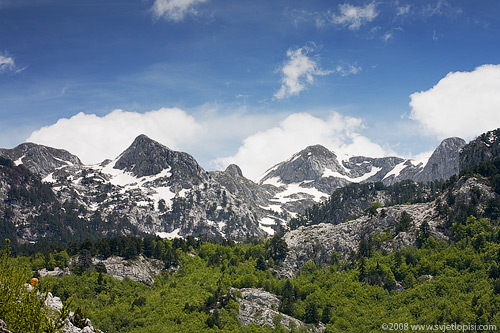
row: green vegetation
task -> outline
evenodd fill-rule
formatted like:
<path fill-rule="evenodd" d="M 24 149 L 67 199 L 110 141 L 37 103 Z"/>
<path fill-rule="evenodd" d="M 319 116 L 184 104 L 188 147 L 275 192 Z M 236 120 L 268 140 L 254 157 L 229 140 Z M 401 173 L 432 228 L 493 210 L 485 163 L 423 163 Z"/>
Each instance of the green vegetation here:
<path fill-rule="evenodd" d="M 47 297 L 47 292 L 42 292 L 36 283 L 34 286 L 28 285 L 32 275 L 31 272 L 21 260 L 15 260 L 10 257 L 10 243 L 7 238 L 5 247 L 0 255 L 0 318 L 6 323 L 8 328 L 13 332 L 55 332 L 63 326 L 64 320 L 68 314 L 68 308 L 66 304 L 61 311 L 51 310 L 43 305 Z"/>
<path fill-rule="evenodd" d="M 468 217 L 465 224 L 454 224 L 453 229 L 453 243 L 439 242 L 422 232 L 420 248 L 413 247 L 390 253 L 377 249 L 379 243 L 387 239 L 386 235 L 376 235 L 361 245 L 353 259 L 339 259 L 336 255 L 332 263 L 320 266 L 307 261 L 295 278 L 279 280 L 267 269 L 279 261 L 282 240 L 278 237 L 254 244 L 214 243 L 183 240 L 166 240 L 152 239 L 145 242 L 139 238 L 120 238 L 126 248 L 135 242 L 147 247 L 171 248 L 177 255 L 176 263 L 167 271 L 159 275 L 151 287 L 128 279 L 118 281 L 89 264 L 89 268 L 70 275 L 61 278 L 47 277 L 41 280 L 41 290 L 52 292 L 64 300 L 73 299 L 72 306 L 91 319 L 94 326 L 108 332 L 180 332 L 197 331 L 270 332 L 272 328 L 255 326 L 243 328 L 238 321 L 238 306 L 231 288 L 262 288 L 279 296 L 281 300 L 279 310 L 312 325 L 323 322 L 330 332 L 351 331 L 355 332 L 378 331 L 383 322 L 406 322 L 413 324 L 471 323 L 500 325 L 500 229 L 483 218 Z M 87 249 L 91 242 L 80 243 L 80 254 L 88 252 L 99 253 L 103 239 Z M 44 256 L 18 257 L 15 262 L 33 265 Z M 65 262 L 64 252 L 57 254 L 57 263 Z M 107 239 L 111 243 L 120 243 L 119 239 Z M 25 273 L 24 280 L 30 275 Z"/>

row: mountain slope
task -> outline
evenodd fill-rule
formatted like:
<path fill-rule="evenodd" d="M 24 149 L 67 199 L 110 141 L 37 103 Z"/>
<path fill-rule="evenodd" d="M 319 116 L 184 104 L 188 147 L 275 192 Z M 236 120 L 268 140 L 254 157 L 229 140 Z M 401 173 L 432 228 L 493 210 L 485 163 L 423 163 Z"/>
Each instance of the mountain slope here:
<path fill-rule="evenodd" d="M 186 153 L 174 151 L 141 134 L 122 154 L 112 161 L 106 161 L 98 165 L 89 166 L 66 163 L 41 174 L 51 186 L 61 205 L 68 204 L 80 208 L 79 218 L 90 225 L 96 221 L 105 221 L 111 219 L 115 221 L 124 221 L 137 228 L 137 232 L 151 233 L 166 237 L 186 236 L 190 235 L 212 238 L 225 238 L 239 240 L 265 236 L 274 230 L 258 223 L 265 211 L 254 202 L 247 203 L 245 198 L 241 198 L 229 191 L 200 166 L 193 157 Z M 116 230 L 125 234 L 136 233 L 128 228 Z"/>
<path fill-rule="evenodd" d="M 308 147 L 296 154 L 286 161 L 280 163 L 268 170 L 259 182 L 260 185 L 275 186 L 275 194 L 271 201 L 293 215 L 302 211 L 308 207 L 329 197 L 336 189 L 341 188 L 353 183 L 368 183 L 381 182 L 385 185 L 390 185 L 406 180 L 425 182 L 448 179 L 451 175 L 458 173 L 459 155 L 459 150 L 465 145 L 465 141 L 459 138 L 450 138 L 443 141 L 437 148 L 427 162 L 416 162 L 411 160 L 394 157 L 373 158 L 360 156 L 350 156 L 332 152 L 322 146 L 318 145 Z"/>
<path fill-rule="evenodd" d="M 2 149 L 0 154 L 16 159 L 16 163 L 25 165 L 49 184 L 59 204 L 77 217 L 72 219 L 95 230 L 91 234 L 107 234 L 113 232 L 105 223 L 124 226 L 113 231 L 124 234 L 151 233 L 164 237 L 189 236 L 241 240 L 268 236 L 287 229 L 290 219 L 292 228 L 310 224 L 308 218 L 314 204 L 328 199 L 336 189 L 346 188 L 346 192 L 338 192 L 337 197 L 329 199 L 326 205 L 336 206 L 339 213 L 325 214 L 335 223 L 356 217 L 377 200 L 382 204 L 427 201 L 435 196 L 432 185 L 426 187 L 409 182 L 387 187 L 401 180 L 418 180 L 425 181 L 443 178 L 455 173 L 458 168 L 457 154 L 464 142 L 457 138 L 451 138 L 443 141 L 426 164 L 395 157 L 373 158 L 360 156 L 354 157 L 332 152 L 320 145 L 310 146 L 269 170 L 259 183 L 246 179 L 237 165 L 231 165 L 224 171 L 206 172 L 190 154 L 172 150 L 142 134 L 121 154 L 113 160 L 108 160 L 98 165 L 83 165 L 77 157 L 65 151 L 28 143 L 10 150 Z M 373 188 L 360 186 L 351 193 L 348 185 L 372 183 L 381 182 Z M 354 193 L 359 190 L 367 195 L 362 200 L 356 200 Z M 296 215 L 308 209 L 305 214 Z"/>
<path fill-rule="evenodd" d="M 437 240 L 449 241 L 453 237 L 464 234 L 470 217 L 487 219 L 489 225 L 497 225 L 500 221 L 500 160 L 498 157 L 494 162 L 488 161 L 464 171 L 460 177 L 453 177 L 442 185 L 436 198 L 430 202 L 400 205 L 384 205 L 374 210 L 369 210 L 354 220 L 332 223 L 327 219 L 322 219 L 322 215 L 316 216 L 320 210 L 311 209 L 309 219 L 322 221 L 322 223 L 302 226 L 285 234 L 284 238 L 290 251 L 279 271 L 280 276 L 291 277 L 308 259 L 318 264 L 329 263 L 334 251 L 342 258 L 352 258 L 356 251 L 361 251 L 361 243 L 370 244 L 378 243 L 378 247 L 387 251 L 399 250 L 403 248 L 418 245 L 419 238 L 423 232 Z M 360 195 L 357 200 L 361 200 L 365 195 Z M 331 207 L 332 213 L 337 209 Z"/>
<path fill-rule="evenodd" d="M 484 133 L 464 147 L 460 156 L 459 166 L 460 170 L 466 169 L 473 166 L 478 164 L 484 161 L 491 160 L 500 156 L 500 128 L 495 130 Z"/>
<path fill-rule="evenodd" d="M 23 143 L 12 149 L 0 149 L 0 156 L 14 161 L 15 165 L 23 164 L 25 167 L 33 173 L 41 175 L 43 177 L 59 168 L 70 166 L 81 166 L 82 164 L 78 157 L 70 153 L 65 150 L 48 147 L 32 143 Z"/>

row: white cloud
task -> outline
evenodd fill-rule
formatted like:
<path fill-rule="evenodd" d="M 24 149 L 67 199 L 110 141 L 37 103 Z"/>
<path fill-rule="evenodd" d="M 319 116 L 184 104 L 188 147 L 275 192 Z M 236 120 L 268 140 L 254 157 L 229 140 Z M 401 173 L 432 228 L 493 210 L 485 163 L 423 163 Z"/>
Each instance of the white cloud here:
<path fill-rule="evenodd" d="M 434 3 L 426 5 L 423 9 L 422 14 L 429 17 L 432 16 L 440 16 L 455 17 L 460 15 L 464 12 L 461 8 L 452 6 L 448 1 L 443 0 L 439 0 Z"/>
<path fill-rule="evenodd" d="M 15 65 L 14 58 L 7 56 L 1 55 L 0 53 L 0 72 L 6 71 L 8 70 L 12 71 L 15 70 Z"/>
<path fill-rule="evenodd" d="M 410 13 L 411 5 L 406 5 L 402 6 L 398 6 L 397 9 L 397 16 L 398 16 L 408 15 Z"/>
<path fill-rule="evenodd" d="M 309 145 L 320 144 L 334 151 L 356 155 L 375 156 L 385 156 L 392 153 L 360 134 L 363 128 L 362 119 L 344 116 L 336 112 L 331 112 L 325 120 L 306 113 L 280 113 L 264 114 L 248 113 L 244 107 L 230 113 L 219 105 L 202 105 L 198 109 L 187 112 L 177 108 L 167 108 L 141 113 L 116 110 L 104 116 L 80 113 L 70 118 L 59 119 L 55 124 L 40 129 L 32 133 L 27 141 L 67 150 L 81 158 L 84 163 L 89 164 L 99 163 L 104 160 L 115 158 L 127 148 L 139 134 L 144 134 L 172 149 L 190 153 L 207 169 L 222 169 L 233 163 L 238 164 L 246 177 L 256 180 L 269 168 L 282 161 Z"/>
<path fill-rule="evenodd" d="M 306 88 L 306 86 L 314 83 L 314 77 L 319 75 L 321 76 L 330 74 L 332 72 L 323 70 L 319 68 L 315 60 L 307 55 L 315 49 L 312 47 L 303 47 L 295 50 L 289 49 L 287 53 L 288 60 L 284 64 L 280 70 L 283 78 L 281 79 L 282 85 L 280 89 L 274 94 L 274 98 L 279 99 L 283 99 L 292 96 L 297 95 Z"/>
<path fill-rule="evenodd" d="M 221 169 L 232 163 L 239 165 L 246 177 L 257 181 L 268 168 L 288 158 L 295 153 L 310 145 L 320 144 L 334 151 L 357 155 L 374 156 L 386 156 L 388 152 L 359 133 L 363 127 L 361 119 L 344 116 L 336 112 L 332 112 L 329 118 L 325 120 L 315 117 L 307 113 L 297 113 L 289 115 L 277 126 L 256 133 L 247 137 L 235 155 L 216 159 Z"/>
<path fill-rule="evenodd" d="M 410 96 L 411 100 L 410 105 L 412 109 L 410 118 L 416 121 L 425 129 L 428 134 L 434 135 L 441 139 L 454 136 L 470 139 L 486 131 L 500 127 L 500 65 L 483 65 L 470 72 L 456 72 L 450 73 L 429 90 L 415 93 Z"/>
<path fill-rule="evenodd" d="M 176 107 L 171 109 L 163 108 L 158 110 L 144 113 L 128 112 L 116 110 L 102 117 L 91 114 L 80 113 L 68 119 L 64 118 L 59 120 L 54 124 L 40 129 L 32 133 L 27 141 L 54 147 L 65 149 L 81 158 L 83 162 L 89 164 L 98 163 L 108 158 L 112 159 L 116 157 L 128 147 L 139 134 L 146 134 L 151 138 L 166 145 L 172 149 L 179 149 L 195 141 L 197 134 L 202 130 L 202 126 L 191 116 Z"/>
<path fill-rule="evenodd" d="M 155 0 L 154 4 L 152 8 L 153 13 L 156 18 L 164 18 L 171 21 L 176 22 L 183 20 L 186 15 L 189 14 L 196 15 L 197 13 L 195 6 L 199 4 L 208 1 L 206 0 Z"/>
<path fill-rule="evenodd" d="M 364 24 L 373 21 L 378 15 L 376 9 L 376 5 L 373 1 L 365 6 L 354 6 L 347 3 L 339 5 L 340 15 L 331 14 L 331 21 L 336 24 L 347 26 L 351 30 L 358 30 Z"/>
<path fill-rule="evenodd" d="M 345 77 L 346 76 L 358 74 L 362 71 L 362 67 L 360 66 L 350 64 L 347 64 L 343 65 L 338 65 L 336 68 L 336 70 L 340 75 Z"/>

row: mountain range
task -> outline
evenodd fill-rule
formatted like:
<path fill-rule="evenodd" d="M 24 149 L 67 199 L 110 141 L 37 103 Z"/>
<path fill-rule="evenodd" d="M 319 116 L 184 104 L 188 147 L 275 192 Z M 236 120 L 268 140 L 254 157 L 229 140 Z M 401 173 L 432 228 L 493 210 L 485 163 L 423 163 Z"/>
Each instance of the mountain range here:
<path fill-rule="evenodd" d="M 66 151 L 30 143 L 24 143 L 12 149 L 0 149 L 2 160 L 0 171 L 0 213 L 4 223 L 2 234 L 21 242 L 36 242 L 40 240 L 65 240 L 119 234 L 153 234 L 167 238 L 192 236 L 238 240 L 266 237 L 290 228 L 290 221 L 295 221 L 306 209 L 329 198 L 337 190 L 354 183 L 393 186 L 403 181 L 423 183 L 446 179 L 459 173 L 460 168 L 497 155 L 499 129 L 485 134 L 468 144 L 461 138 L 451 138 L 443 140 L 428 160 L 418 162 L 398 157 L 373 158 L 361 156 L 353 156 L 331 151 L 320 145 L 309 146 L 268 170 L 258 182 L 245 178 L 239 166 L 231 165 L 223 171 L 206 171 L 187 153 L 175 151 L 143 135 L 138 136 L 126 150 L 113 160 L 107 160 L 97 165 L 84 165 L 77 156 Z M 363 207 L 372 203 L 370 199 Z"/>

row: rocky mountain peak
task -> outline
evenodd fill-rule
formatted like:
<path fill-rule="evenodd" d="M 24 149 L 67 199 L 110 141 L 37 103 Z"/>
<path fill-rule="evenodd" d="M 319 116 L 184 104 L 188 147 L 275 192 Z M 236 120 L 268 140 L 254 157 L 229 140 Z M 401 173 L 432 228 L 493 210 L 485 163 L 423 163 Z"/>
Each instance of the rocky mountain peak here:
<path fill-rule="evenodd" d="M 132 173 L 136 177 L 152 176 L 158 174 L 164 170 L 177 168 L 175 169 L 183 168 L 187 173 L 198 174 L 203 171 L 193 157 L 185 153 L 174 151 L 163 145 L 151 139 L 145 135 L 139 135 L 133 142 L 119 157 L 113 168 Z"/>
<path fill-rule="evenodd" d="M 75 166 L 80 167 L 82 164 L 79 158 L 65 150 L 53 148 L 33 143 L 27 142 L 28 143 L 23 143 L 12 149 L 0 149 L 0 156 L 10 159 L 17 165 L 22 164 L 32 172 L 44 176 L 59 168 L 66 166 Z"/>
<path fill-rule="evenodd" d="M 225 173 L 226 173 L 232 177 L 234 178 L 243 177 L 243 174 L 240 168 L 240 167 L 235 164 L 231 164 L 226 168 Z"/>
<path fill-rule="evenodd" d="M 144 135 L 140 135 L 134 141 L 114 162 L 113 168 L 124 171 L 131 174 L 137 178 L 152 176 L 157 176 L 158 179 L 168 179 L 169 186 L 174 186 L 178 192 L 181 188 L 188 189 L 195 185 L 201 184 L 208 178 L 208 174 L 197 162 L 192 156 L 186 153 L 172 150 L 165 146 L 151 139 Z"/>
<path fill-rule="evenodd" d="M 444 139 L 441 143 L 434 151 L 421 173 L 416 177 L 415 181 L 426 182 L 439 179 L 445 180 L 459 172 L 459 157 L 460 151 L 466 144 L 465 140 L 457 137 Z"/>
<path fill-rule="evenodd" d="M 307 147 L 298 153 L 294 154 L 291 158 L 284 162 L 278 164 L 274 167 L 270 169 L 260 182 L 263 183 L 268 179 L 278 177 L 284 184 L 296 183 L 308 180 L 315 180 L 321 177 L 326 169 L 329 169 L 333 171 L 341 172 L 342 168 L 339 163 L 335 154 L 326 148 L 320 145 L 315 145 Z"/>

